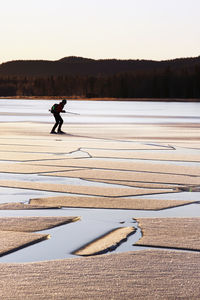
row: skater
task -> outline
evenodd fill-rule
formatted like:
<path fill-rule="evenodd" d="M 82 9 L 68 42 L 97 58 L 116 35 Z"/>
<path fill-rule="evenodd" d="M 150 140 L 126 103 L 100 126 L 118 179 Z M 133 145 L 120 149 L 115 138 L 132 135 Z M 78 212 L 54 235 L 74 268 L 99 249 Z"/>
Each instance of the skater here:
<path fill-rule="evenodd" d="M 51 109 L 52 110 L 50 110 L 52 114 L 53 114 L 55 119 L 55 123 L 50 133 L 53 134 L 64 134 L 66 133 L 61 130 L 61 129 L 63 122 L 63 120 L 61 116 L 60 115 L 61 112 L 65 113 L 65 110 L 63 110 L 64 107 L 67 102 L 64 98 L 64 100 L 58 104 L 54 104 Z M 55 131 L 57 127 L 58 127 L 57 133 L 56 131 Z"/>

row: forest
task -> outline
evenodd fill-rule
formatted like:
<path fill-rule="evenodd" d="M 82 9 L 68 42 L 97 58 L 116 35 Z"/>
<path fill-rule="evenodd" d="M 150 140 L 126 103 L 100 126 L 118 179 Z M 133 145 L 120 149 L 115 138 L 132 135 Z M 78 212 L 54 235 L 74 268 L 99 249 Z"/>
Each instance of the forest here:
<path fill-rule="evenodd" d="M 113 72 L 107 72 L 84 74 L 80 72 L 76 74 L 72 72 L 67 74 L 43 74 L 39 76 L 27 74 L 4 74 L 0 73 L 0 97 L 17 96 L 61 96 L 72 97 L 101 98 L 105 97 L 118 98 L 186 98 L 184 99 L 200 98 L 200 62 L 191 64 L 182 64 L 177 67 L 172 64 L 166 64 L 159 68 L 154 66 L 147 68 L 136 68 L 133 70 L 120 70 Z"/>

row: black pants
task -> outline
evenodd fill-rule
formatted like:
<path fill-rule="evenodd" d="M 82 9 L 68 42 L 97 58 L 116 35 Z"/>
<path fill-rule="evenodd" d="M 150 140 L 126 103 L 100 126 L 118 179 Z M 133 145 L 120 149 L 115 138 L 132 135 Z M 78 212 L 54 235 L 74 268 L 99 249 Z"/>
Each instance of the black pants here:
<path fill-rule="evenodd" d="M 61 116 L 60 117 L 60 113 L 53 113 L 55 120 L 56 121 L 54 127 L 53 125 L 52 131 L 55 131 L 58 126 L 58 131 L 61 131 L 62 123 L 63 125 L 63 120 Z"/>

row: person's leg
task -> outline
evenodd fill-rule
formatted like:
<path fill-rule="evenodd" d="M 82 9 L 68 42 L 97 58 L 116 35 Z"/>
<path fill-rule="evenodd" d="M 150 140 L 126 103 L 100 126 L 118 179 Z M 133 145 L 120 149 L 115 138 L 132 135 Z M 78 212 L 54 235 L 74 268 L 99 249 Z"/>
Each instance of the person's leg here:
<path fill-rule="evenodd" d="M 59 114 L 55 113 L 53 114 L 55 119 L 55 123 L 51 131 L 51 133 L 57 133 L 55 131 L 58 125 L 59 125 L 60 120 L 59 116 L 60 118 Z"/>
<path fill-rule="evenodd" d="M 58 133 L 61 132 L 61 128 L 63 123 L 63 120 L 61 116 L 58 117 L 60 117 L 59 120 Z"/>

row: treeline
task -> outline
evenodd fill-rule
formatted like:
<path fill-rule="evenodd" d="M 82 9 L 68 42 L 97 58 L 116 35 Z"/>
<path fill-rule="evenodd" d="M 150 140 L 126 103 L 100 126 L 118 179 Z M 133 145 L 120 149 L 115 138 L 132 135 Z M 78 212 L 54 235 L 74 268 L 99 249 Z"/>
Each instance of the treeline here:
<path fill-rule="evenodd" d="M 63 95 L 67 97 L 75 96 L 80 97 L 101 97 L 128 98 L 200 98 L 200 65 L 198 64 L 193 66 L 181 68 L 177 70 L 167 67 L 161 70 L 150 70 L 131 72 L 125 72 L 109 75 L 98 75 L 94 76 L 90 75 L 72 75 L 50 76 L 33 77 L 29 76 L 0 76 L 0 96 L 59 96 Z"/>

